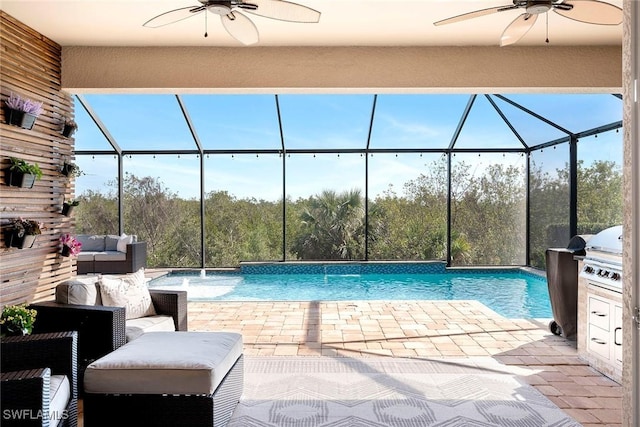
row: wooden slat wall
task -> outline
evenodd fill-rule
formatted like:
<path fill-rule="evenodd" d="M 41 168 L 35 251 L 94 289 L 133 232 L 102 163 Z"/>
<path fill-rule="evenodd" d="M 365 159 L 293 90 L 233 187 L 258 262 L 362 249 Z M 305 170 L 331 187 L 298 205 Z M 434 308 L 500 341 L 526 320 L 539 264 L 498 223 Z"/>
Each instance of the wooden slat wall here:
<path fill-rule="evenodd" d="M 0 223 L 2 230 L 0 246 L 0 306 L 52 298 L 56 284 L 75 275 L 75 258 L 63 257 L 59 254 L 59 237 L 62 233 L 74 231 L 75 226 L 73 218 L 60 214 L 63 200 L 74 197 L 74 180 L 63 176 L 59 171 L 64 160 L 73 158 L 74 140 L 63 137 L 60 132 L 65 117 L 73 118 L 73 102 L 71 96 L 61 90 L 61 46 L 31 29 L 0 10 L 0 94 L 2 107 L 11 92 L 43 103 L 44 112 L 38 117 L 32 131 L 5 124 L 4 107 L 0 113 Z M 7 248 L 5 244 L 5 228 L 9 220 L 20 217 L 37 220 L 45 225 L 42 235 L 38 235 L 34 247 L 30 249 Z M 4 179 L 11 155 L 33 163 L 37 163 L 43 171 L 44 176 L 30 189 L 7 186 Z"/>

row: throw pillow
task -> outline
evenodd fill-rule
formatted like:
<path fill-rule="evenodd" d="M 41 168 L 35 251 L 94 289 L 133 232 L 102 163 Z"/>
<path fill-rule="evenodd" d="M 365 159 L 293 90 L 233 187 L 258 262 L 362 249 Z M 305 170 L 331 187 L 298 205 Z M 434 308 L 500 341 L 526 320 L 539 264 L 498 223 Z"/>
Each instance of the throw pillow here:
<path fill-rule="evenodd" d="M 120 238 L 120 236 L 116 235 L 107 235 L 105 238 L 105 250 L 108 251 L 117 251 L 117 244 Z"/>
<path fill-rule="evenodd" d="M 81 305 L 90 305 L 97 306 L 102 305 L 100 292 L 97 283 L 97 277 L 92 281 L 84 279 L 72 279 L 63 281 L 56 286 L 55 293 L 55 298 L 56 302 L 64 304 Z"/>
<path fill-rule="evenodd" d="M 131 243 L 133 243 L 133 236 L 129 236 L 123 233 L 118 240 L 117 245 L 117 251 L 124 253 L 128 252 L 127 251 L 127 245 Z"/>
<path fill-rule="evenodd" d="M 125 307 L 126 311 L 126 319 L 133 319 L 142 317 L 151 316 L 156 314 L 145 279 L 144 273 L 144 269 L 140 269 L 136 273 L 128 274 L 124 277 L 120 278 L 107 277 L 103 276 L 99 279 L 100 292 L 103 305 Z"/>

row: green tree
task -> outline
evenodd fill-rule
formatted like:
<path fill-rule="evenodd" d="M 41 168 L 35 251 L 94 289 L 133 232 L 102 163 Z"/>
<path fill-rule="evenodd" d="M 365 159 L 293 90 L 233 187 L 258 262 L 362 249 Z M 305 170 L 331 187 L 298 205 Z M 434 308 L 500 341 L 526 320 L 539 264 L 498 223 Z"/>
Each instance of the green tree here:
<path fill-rule="evenodd" d="M 536 267 L 545 269 L 545 250 L 550 247 L 559 247 L 568 244 L 569 202 L 568 164 L 564 170 L 555 169 L 553 174 L 543 169 L 543 165 L 532 162 L 529 179 L 530 202 L 529 206 L 530 218 L 530 233 L 529 231 L 531 264 Z M 564 229 L 562 242 L 559 237 L 550 237 L 550 225 L 564 224 Z"/>
<path fill-rule="evenodd" d="M 447 164 L 445 156 L 438 160 L 425 165 L 425 171 L 415 179 L 407 182 L 403 185 L 403 195 L 399 197 L 391 186 L 370 204 L 369 225 L 369 259 L 404 260 L 421 260 L 446 259 L 447 177 Z"/>
<path fill-rule="evenodd" d="M 238 199 L 225 191 L 207 193 L 205 204 L 206 256 L 206 265 L 221 267 L 236 266 L 242 261 L 282 260 L 282 203 L 252 199 Z"/>
<path fill-rule="evenodd" d="M 287 238 L 286 259 L 327 260 L 364 259 L 365 216 L 363 199 L 358 189 L 339 193 L 326 189 L 321 194 L 296 201 L 286 200 L 286 229 L 282 230 L 283 201 L 272 202 L 253 198 L 239 199 L 224 191 L 208 193 L 205 199 L 205 266 L 232 267 L 243 261 L 281 260 L 283 256 L 283 231 Z M 525 239 L 525 178 L 523 167 L 495 163 L 474 171 L 471 165 L 463 161 L 455 163 L 451 179 L 451 251 L 454 265 L 516 265 L 524 263 Z M 392 186 L 369 204 L 369 259 L 408 260 L 445 259 L 447 238 L 447 163 L 444 158 L 425 166 L 425 172 L 404 184 L 402 194 L 397 194 Z M 200 200 L 185 200 L 169 190 L 159 179 L 126 174 L 124 178 L 124 209 L 125 231 L 148 243 L 148 267 L 200 267 L 201 261 Z M 532 265 L 543 268 L 545 249 L 568 244 L 569 188 L 569 166 L 547 172 L 539 165 L 532 163 L 529 179 L 530 203 L 530 234 Z M 596 161 L 588 166 L 578 163 L 578 232 L 590 234 L 622 222 L 622 175 L 619 165 L 610 161 Z M 118 234 L 117 183 L 111 182 L 107 192 L 87 191 L 78 197 L 80 205 L 75 209 L 78 233 Z"/>
<path fill-rule="evenodd" d="M 180 199 L 177 194 L 170 192 L 159 179 L 151 177 L 137 177 L 132 174 L 126 173 L 124 183 L 124 215 L 125 233 L 138 235 L 138 239 L 147 241 L 147 262 L 150 267 L 169 267 L 173 266 L 188 267 L 196 267 L 200 265 L 200 243 L 199 202 Z"/>
<path fill-rule="evenodd" d="M 364 237 L 364 204 L 359 190 L 355 189 L 338 194 L 331 190 L 325 190 L 318 195 L 309 199 L 300 217 L 302 227 L 301 232 L 292 247 L 292 251 L 301 259 L 314 260 L 330 259 L 343 260 L 364 259 L 363 241 Z"/>
<path fill-rule="evenodd" d="M 118 207 L 117 198 L 111 193 L 104 194 L 92 190 L 88 190 L 78 197 L 80 204 L 75 208 L 76 228 L 77 233 L 82 234 L 117 234 L 119 225 L 118 216 Z"/>
<path fill-rule="evenodd" d="M 543 171 L 542 167 L 534 163 L 530 175 L 530 229 L 531 265 L 540 268 L 545 269 L 545 250 L 551 247 L 566 247 L 570 239 L 569 218 L 569 164 L 561 169 L 556 169 L 554 174 Z M 594 234 L 605 228 L 622 223 L 622 174 L 620 166 L 612 161 L 601 161 L 597 160 L 587 166 L 580 160 L 577 166 L 577 184 L 578 194 L 577 198 L 578 234 Z"/>
<path fill-rule="evenodd" d="M 516 265 L 525 263 L 525 175 L 522 167 L 497 163 L 488 165 L 482 173 L 472 173 L 470 164 L 459 162 L 452 172 L 452 217 L 451 221 L 452 235 L 461 240 L 451 245 L 463 250 L 466 246 L 470 250 L 453 259 L 455 265 Z"/>
<path fill-rule="evenodd" d="M 602 224 L 603 228 L 621 224 L 623 208 L 622 185 L 623 177 L 621 167 L 612 161 L 594 161 L 589 167 L 585 167 L 581 160 L 578 165 L 577 181 L 578 185 L 578 205 L 577 209 L 578 223 L 578 229 L 581 225 L 594 224 Z"/>

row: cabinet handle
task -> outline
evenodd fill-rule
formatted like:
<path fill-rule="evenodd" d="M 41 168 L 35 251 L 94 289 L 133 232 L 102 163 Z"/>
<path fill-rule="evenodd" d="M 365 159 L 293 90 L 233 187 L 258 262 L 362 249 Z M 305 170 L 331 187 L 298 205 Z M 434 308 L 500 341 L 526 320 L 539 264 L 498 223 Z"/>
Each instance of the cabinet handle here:
<path fill-rule="evenodd" d="M 605 313 L 594 311 L 592 311 L 591 314 L 592 314 L 599 317 L 605 317 L 608 315 Z"/>
<path fill-rule="evenodd" d="M 591 341 L 598 344 L 605 345 L 606 343 L 607 342 L 597 338 L 591 338 Z"/>
<path fill-rule="evenodd" d="M 614 344 L 620 346 L 622 345 L 622 341 L 618 342 L 618 332 L 622 330 L 622 328 L 620 327 L 616 327 L 614 330 Z"/>

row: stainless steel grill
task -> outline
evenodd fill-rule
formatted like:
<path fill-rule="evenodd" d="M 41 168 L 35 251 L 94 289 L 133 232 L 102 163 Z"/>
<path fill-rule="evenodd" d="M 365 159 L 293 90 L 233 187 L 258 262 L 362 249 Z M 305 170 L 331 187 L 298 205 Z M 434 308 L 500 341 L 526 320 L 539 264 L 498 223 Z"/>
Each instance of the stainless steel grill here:
<path fill-rule="evenodd" d="M 595 235 L 589 240 L 585 248 L 586 253 L 584 259 L 584 264 L 580 276 L 589 280 L 590 283 L 599 286 L 618 292 L 622 292 L 622 237 L 623 233 L 622 226 L 615 226 L 606 229 Z"/>

